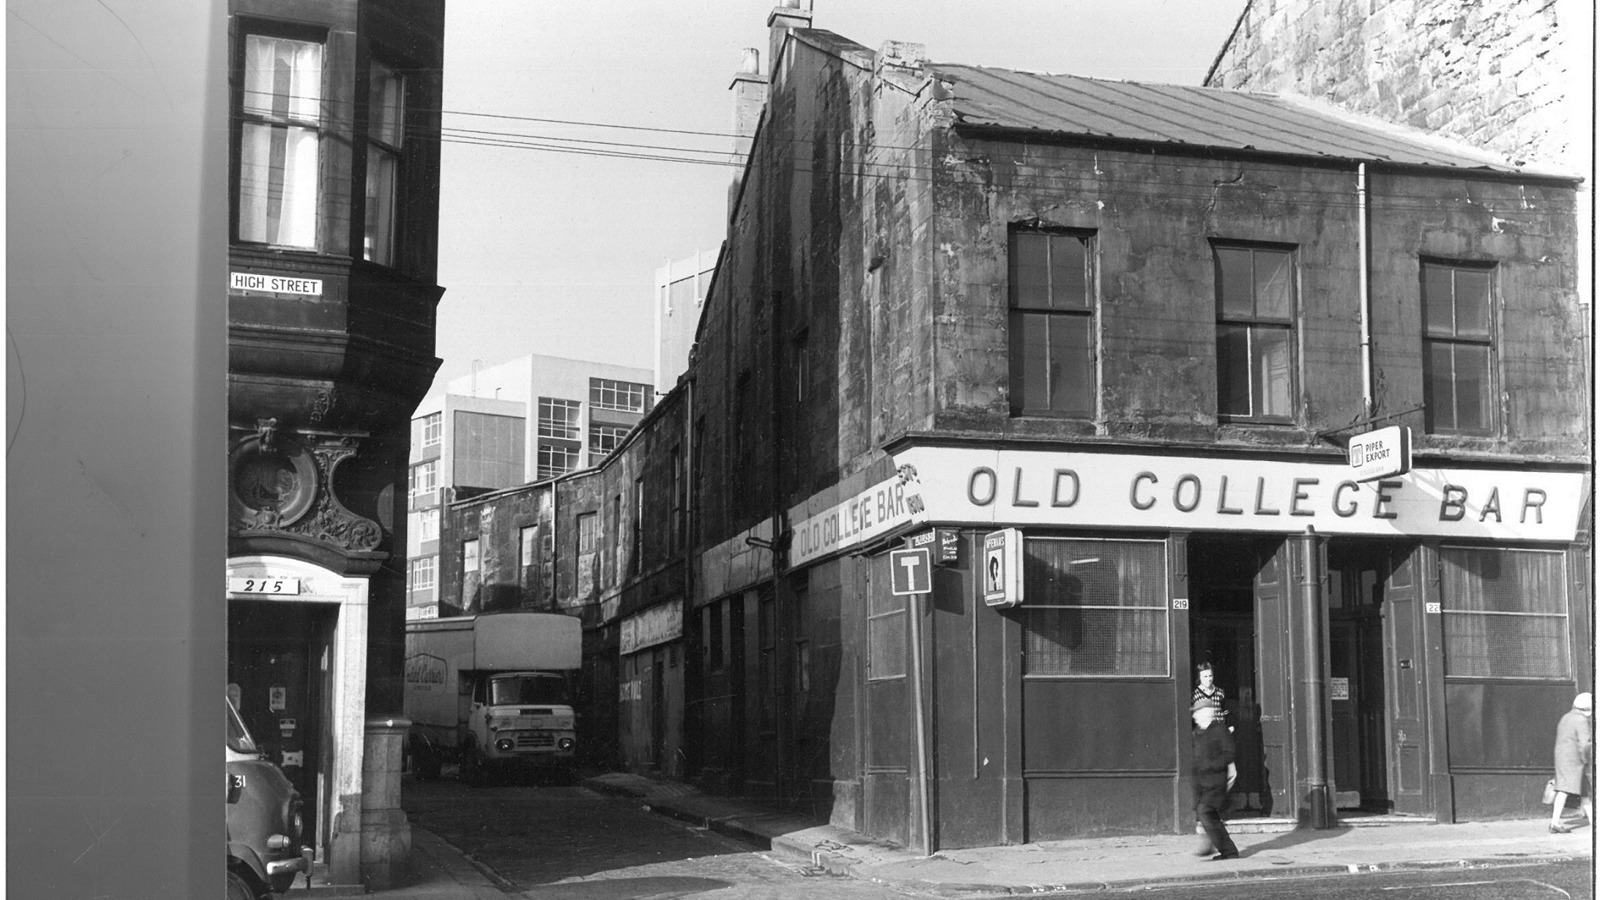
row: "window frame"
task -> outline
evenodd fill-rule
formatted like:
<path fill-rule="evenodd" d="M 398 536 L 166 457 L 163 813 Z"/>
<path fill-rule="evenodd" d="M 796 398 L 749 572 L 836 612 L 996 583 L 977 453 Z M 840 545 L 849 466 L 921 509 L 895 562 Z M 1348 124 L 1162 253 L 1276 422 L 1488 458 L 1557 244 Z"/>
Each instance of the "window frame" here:
<path fill-rule="evenodd" d="M 1006 308 L 1008 372 L 1007 393 L 1012 417 L 1041 417 L 1077 420 L 1094 420 L 1100 415 L 1101 387 L 1101 324 L 1099 294 L 1098 233 L 1094 230 L 1016 223 L 1007 230 L 1007 304 Z M 1024 341 L 1026 321 L 1041 316 L 1048 327 L 1045 345 L 1048 353 L 1053 347 L 1049 334 L 1057 322 L 1085 321 L 1086 346 L 1083 364 L 1087 382 L 1079 408 L 1056 409 L 1056 396 L 1047 377 L 1041 387 L 1046 396 L 1046 406 L 1022 405 L 1018 398 L 1030 398 L 1033 392 L 1026 390 L 1027 370 L 1023 368 L 1020 349 Z M 1056 268 L 1049 262 L 1055 251 L 1056 239 L 1079 241 L 1082 246 L 1084 292 L 1081 305 L 1057 305 L 1053 275 Z M 1021 259 L 1020 241 L 1033 237 L 1045 237 L 1046 271 L 1051 276 L 1046 282 L 1045 301 L 1041 306 L 1024 299 L 1018 272 Z"/>
<path fill-rule="evenodd" d="M 1161 567 L 1160 578 L 1153 582 L 1160 585 L 1161 602 L 1156 604 L 1126 605 L 1042 603 L 1032 598 L 1025 600 L 1020 608 L 1024 615 L 1022 626 L 1022 677 L 1026 681 L 1169 681 L 1174 677 L 1173 614 L 1171 607 L 1171 562 L 1167 554 L 1167 540 L 1157 538 L 1101 538 L 1070 535 L 1031 535 L 1024 535 L 1024 556 L 1030 545 L 1041 543 L 1092 543 L 1104 545 L 1143 544 L 1157 550 Z M 1160 673 L 1044 673 L 1029 671 L 1027 652 L 1029 625 L 1028 618 L 1032 612 L 1048 609 L 1087 610 L 1139 610 L 1161 613 L 1165 671 Z M 1122 623 L 1118 623 L 1117 634 L 1122 635 Z"/>
<path fill-rule="evenodd" d="M 614 379 L 590 377 L 590 405 L 594 409 L 640 414 L 647 412 L 648 398 L 653 388 L 647 384 Z M 637 406 L 629 405 L 636 393 L 638 397 Z"/>
<path fill-rule="evenodd" d="M 1216 331 L 1216 411 L 1218 422 L 1275 425 L 1295 424 L 1301 407 L 1299 366 L 1301 358 L 1300 297 L 1298 246 L 1290 245 L 1218 240 L 1211 242 Z M 1284 334 L 1288 356 L 1286 394 L 1287 411 L 1282 414 L 1257 412 L 1255 353 L 1257 333 Z M 1247 395 L 1250 408 L 1247 412 L 1225 412 L 1223 381 L 1226 374 L 1222 361 L 1222 332 L 1225 327 L 1243 328 L 1247 336 Z M 1257 289 L 1260 284 L 1256 254 L 1282 254 L 1288 263 L 1287 293 L 1288 315 L 1283 317 L 1261 314 Z M 1220 253 L 1225 252 L 1249 252 L 1251 269 L 1250 293 L 1252 313 L 1247 315 L 1229 312 L 1227 308 L 1228 291 L 1224 281 L 1224 267 Z"/>
<path fill-rule="evenodd" d="M 1425 432 L 1431 434 L 1483 437 L 1496 435 L 1499 420 L 1498 385 L 1500 292 L 1498 288 L 1500 264 L 1491 260 L 1463 260 L 1421 257 L 1418 270 L 1419 304 L 1421 316 L 1421 361 Z M 1483 385 L 1480 395 L 1484 416 L 1483 425 L 1477 428 L 1443 427 L 1438 423 L 1431 350 L 1437 346 L 1481 348 L 1485 356 Z M 1482 337 L 1461 334 L 1458 326 L 1459 314 L 1457 274 L 1462 271 L 1482 273 L 1486 282 L 1485 313 L 1485 333 Z M 1451 274 L 1451 291 L 1452 333 L 1435 332 L 1429 316 L 1428 273 L 1429 268 L 1447 269 Z M 1452 422 L 1459 422 L 1460 396 L 1459 383 L 1454 364 L 1450 381 L 1452 392 Z M 1457 355 L 1452 351 L 1453 364 Z"/>
<path fill-rule="evenodd" d="M 582 402 L 568 399 L 540 396 L 538 400 L 538 415 L 536 436 L 541 439 L 548 438 L 567 441 L 580 441 L 583 436 Z M 562 414 L 558 419 L 557 415 L 558 409 Z"/>
<path fill-rule="evenodd" d="M 477 573 L 481 571 L 480 541 L 479 537 L 462 540 L 462 571 L 464 576 Z"/>
<path fill-rule="evenodd" d="M 1566 549 L 1545 547 L 1508 547 L 1447 543 L 1439 545 L 1436 551 L 1439 574 L 1438 589 L 1440 625 L 1441 669 L 1446 682 L 1496 682 L 1570 684 L 1577 671 L 1577 660 L 1573 652 L 1574 621 L 1574 598 L 1570 578 L 1571 557 Z M 1560 590 L 1560 612 L 1542 612 L 1468 609 L 1452 606 L 1461 599 L 1451 595 L 1449 577 L 1446 572 L 1446 560 L 1452 552 L 1509 555 L 1521 553 L 1542 555 L 1555 559 L 1553 582 Z M 1452 671 L 1460 657 L 1452 653 L 1453 621 L 1464 621 L 1467 616 L 1486 620 L 1504 618 L 1560 620 L 1561 626 L 1562 670 L 1554 674 L 1528 675 L 1485 674 Z"/>
<path fill-rule="evenodd" d="M 591 465 L 595 464 L 607 458 L 618 449 L 623 441 L 631 431 L 632 427 L 605 423 L 591 422 L 589 426 L 587 449 Z"/>
<path fill-rule="evenodd" d="M 323 28 L 256 19 L 243 19 L 233 45 L 234 57 L 230 64 L 235 86 L 232 96 L 232 145 L 230 149 L 230 236 L 235 243 L 267 248 L 304 252 L 320 252 L 326 237 L 323 219 L 325 195 L 325 173 L 329 164 L 327 149 L 331 127 L 328 107 L 330 99 L 329 31 Z M 244 194 L 246 135 L 252 125 L 296 130 L 309 133 L 315 143 L 314 173 L 311 180 L 310 215 L 310 236 L 308 243 L 287 243 L 266 239 L 245 238 L 245 209 Z M 289 114 L 280 115 L 252 110 L 247 98 L 250 44 L 252 39 L 295 41 L 319 47 L 317 110 L 315 120 Z M 269 203 L 270 187 L 263 189 L 262 202 Z"/>
<path fill-rule="evenodd" d="M 410 561 L 407 572 L 407 595 L 411 596 L 423 591 L 432 591 L 437 584 L 437 558 L 430 555 L 415 558 Z M 417 576 L 426 571 L 427 579 L 425 583 Z"/>
<path fill-rule="evenodd" d="M 422 417 L 422 424 L 421 447 L 426 448 L 442 445 L 442 431 L 443 419 L 442 412 L 435 412 Z"/>
<path fill-rule="evenodd" d="M 374 58 L 369 64 L 367 72 L 365 200 L 362 221 L 362 243 L 361 256 L 364 261 L 396 270 L 401 269 L 399 245 L 403 236 L 403 197 L 406 180 L 406 154 L 405 136 L 409 80 L 402 66 Z M 382 259 L 374 257 L 373 240 L 373 198 L 374 178 L 373 165 L 375 155 L 381 159 L 390 159 L 393 164 L 388 189 L 386 257 Z M 397 122 L 393 130 L 398 143 L 388 141 L 374 134 L 374 82 L 380 69 L 385 71 L 394 82 L 398 83 Z"/>

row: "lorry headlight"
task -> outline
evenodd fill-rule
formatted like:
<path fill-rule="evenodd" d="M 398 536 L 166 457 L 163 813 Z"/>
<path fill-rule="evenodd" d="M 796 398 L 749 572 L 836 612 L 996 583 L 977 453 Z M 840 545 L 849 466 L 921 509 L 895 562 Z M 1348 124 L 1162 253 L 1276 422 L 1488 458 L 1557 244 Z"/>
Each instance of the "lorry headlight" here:
<path fill-rule="evenodd" d="M 510 752 L 514 747 L 514 741 L 508 738 L 501 738 L 496 741 L 495 744 L 496 749 L 503 752 Z"/>
<path fill-rule="evenodd" d="M 572 750 L 575 745 L 575 740 L 572 738 L 561 738 L 558 743 L 559 750 Z"/>

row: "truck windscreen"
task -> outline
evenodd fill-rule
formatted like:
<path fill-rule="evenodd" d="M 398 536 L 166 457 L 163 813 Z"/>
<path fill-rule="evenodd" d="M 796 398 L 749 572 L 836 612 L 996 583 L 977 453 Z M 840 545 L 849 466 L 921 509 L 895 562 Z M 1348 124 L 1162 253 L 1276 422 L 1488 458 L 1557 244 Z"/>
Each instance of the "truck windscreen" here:
<path fill-rule="evenodd" d="M 490 705 L 564 705 L 569 702 L 566 679 L 557 675 L 521 675 L 496 678 L 490 682 Z"/>

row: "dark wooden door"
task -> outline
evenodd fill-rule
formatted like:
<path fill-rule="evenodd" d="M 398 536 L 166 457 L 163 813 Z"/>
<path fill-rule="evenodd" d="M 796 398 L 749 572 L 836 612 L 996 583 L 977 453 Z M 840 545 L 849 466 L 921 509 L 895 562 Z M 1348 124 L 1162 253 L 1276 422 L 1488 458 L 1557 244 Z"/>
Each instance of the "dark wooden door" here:
<path fill-rule="evenodd" d="M 1256 552 L 1257 571 L 1254 581 L 1257 696 L 1261 750 L 1262 815 L 1293 815 L 1296 808 L 1293 795 L 1294 781 L 1290 711 L 1291 694 L 1288 673 L 1289 658 L 1287 653 L 1289 574 L 1287 541 L 1258 544 Z"/>
<path fill-rule="evenodd" d="M 1381 609 L 1387 694 L 1389 783 L 1395 811 L 1423 815 L 1432 813 L 1432 800 L 1427 768 L 1426 694 L 1424 680 L 1424 653 L 1417 558 L 1419 554 L 1415 546 L 1392 550 Z"/>

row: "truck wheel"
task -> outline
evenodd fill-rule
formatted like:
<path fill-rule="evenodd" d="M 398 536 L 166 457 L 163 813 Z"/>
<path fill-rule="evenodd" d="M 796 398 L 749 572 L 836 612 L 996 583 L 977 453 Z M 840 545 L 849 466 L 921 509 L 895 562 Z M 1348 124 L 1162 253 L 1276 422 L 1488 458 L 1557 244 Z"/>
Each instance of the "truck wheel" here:
<path fill-rule="evenodd" d="M 257 900 L 257 894 L 245 880 L 235 872 L 229 871 L 227 875 L 226 900 Z"/>
<path fill-rule="evenodd" d="M 441 768 L 442 764 L 438 753 L 429 745 L 421 745 L 419 749 L 414 763 L 415 773 L 420 780 L 438 780 L 441 775 Z"/>
<path fill-rule="evenodd" d="M 461 770 L 462 779 L 469 785 L 476 787 L 484 786 L 488 780 L 488 761 L 475 744 L 467 748 L 462 757 Z"/>

